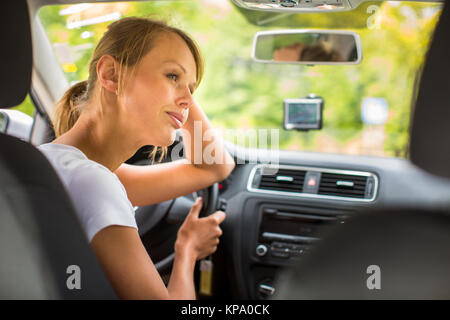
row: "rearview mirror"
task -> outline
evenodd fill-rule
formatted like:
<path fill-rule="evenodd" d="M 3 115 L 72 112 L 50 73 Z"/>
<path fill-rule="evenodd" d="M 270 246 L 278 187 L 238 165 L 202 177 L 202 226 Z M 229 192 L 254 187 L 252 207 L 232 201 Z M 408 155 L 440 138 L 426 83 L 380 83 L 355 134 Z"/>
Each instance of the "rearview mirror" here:
<path fill-rule="evenodd" d="M 361 42 L 359 36 L 356 32 L 336 30 L 290 30 L 285 30 L 263 31 L 256 33 L 253 44 L 252 57 L 256 62 L 269 63 L 289 63 L 313 65 L 352 64 L 356 64 L 360 63 L 362 56 Z"/>

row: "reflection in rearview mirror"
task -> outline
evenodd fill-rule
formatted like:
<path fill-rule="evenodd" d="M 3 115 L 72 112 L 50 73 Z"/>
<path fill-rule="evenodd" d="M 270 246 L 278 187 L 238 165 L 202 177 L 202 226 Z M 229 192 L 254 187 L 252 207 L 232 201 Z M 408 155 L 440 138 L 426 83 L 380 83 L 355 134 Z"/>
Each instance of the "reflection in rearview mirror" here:
<path fill-rule="evenodd" d="M 349 31 L 323 30 L 278 30 L 274 31 L 263 31 L 256 34 L 254 40 L 252 53 L 252 57 L 256 62 L 271 63 L 291 63 L 315 65 L 316 64 L 358 64 L 361 60 L 362 55 L 360 39 L 357 33 Z"/>

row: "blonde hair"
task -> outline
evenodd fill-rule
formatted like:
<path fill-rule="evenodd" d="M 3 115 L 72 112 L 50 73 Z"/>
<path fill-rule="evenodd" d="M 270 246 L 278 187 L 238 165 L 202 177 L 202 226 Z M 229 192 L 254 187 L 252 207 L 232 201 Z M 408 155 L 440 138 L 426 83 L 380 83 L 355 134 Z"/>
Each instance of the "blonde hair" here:
<path fill-rule="evenodd" d="M 203 61 L 198 46 L 193 39 L 180 29 L 169 26 L 164 22 L 140 17 L 128 17 L 117 21 L 109 25 L 107 30 L 97 45 L 92 56 L 89 67 L 89 75 L 88 80 L 77 83 L 68 89 L 60 100 L 57 102 L 55 112 L 52 118 L 56 138 L 72 128 L 82 112 L 84 103 L 90 99 L 93 91 L 97 82 L 97 74 L 96 70 L 97 64 L 100 58 L 105 55 L 110 55 L 116 59 L 119 65 L 118 92 L 119 96 L 123 87 L 124 74 L 128 67 L 132 67 L 129 71 L 133 72 L 133 67 L 137 65 L 140 61 L 150 50 L 156 46 L 155 41 L 156 37 L 162 33 L 174 33 L 180 36 L 185 42 L 193 55 L 196 65 L 196 86 L 197 88 L 203 76 Z M 154 162 L 158 149 L 156 146 L 150 155 Z M 162 160 L 167 152 L 167 148 L 162 148 L 162 152 L 158 162 Z"/>

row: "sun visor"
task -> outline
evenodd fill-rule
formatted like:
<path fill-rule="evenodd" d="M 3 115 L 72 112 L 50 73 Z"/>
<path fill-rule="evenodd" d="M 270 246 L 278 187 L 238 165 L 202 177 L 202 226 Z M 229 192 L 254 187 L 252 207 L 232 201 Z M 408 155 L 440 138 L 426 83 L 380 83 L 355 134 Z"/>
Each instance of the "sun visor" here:
<path fill-rule="evenodd" d="M 13 1 L 5 1 L 2 5 L 0 23 L 1 46 L 0 55 L 0 108 L 9 108 L 19 105 L 25 98 L 29 90 L 31 81 L 32 59 L 32 51 L 30 21 L 28 7 L 25 0 L 15 0 Z"/>
<path fill-rule="evenodd" d="M 427 57 L 419 87 L 418 96 L 413 115 L 411 127 L 410 148 L 410 159 L 414 164 L 427 171 L 436 175 L 450 178 L 450 43 L 449 39 L 450 21 L 450 15 L 448 3 L 444 8 L 437 26 L 434 35 Z"/>

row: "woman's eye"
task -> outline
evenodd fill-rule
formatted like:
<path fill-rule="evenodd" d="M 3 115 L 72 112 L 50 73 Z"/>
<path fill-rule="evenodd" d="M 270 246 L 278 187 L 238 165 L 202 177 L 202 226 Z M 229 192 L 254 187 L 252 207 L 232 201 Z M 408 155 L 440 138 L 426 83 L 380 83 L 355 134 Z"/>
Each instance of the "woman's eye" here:
<path fill-rule="evenodd" d="M 167 73 L 167 77 L 172 80 L 174 81 L 178 80 L 178 75 L 173 73 L 169 73 L 168 75 Z"/>

